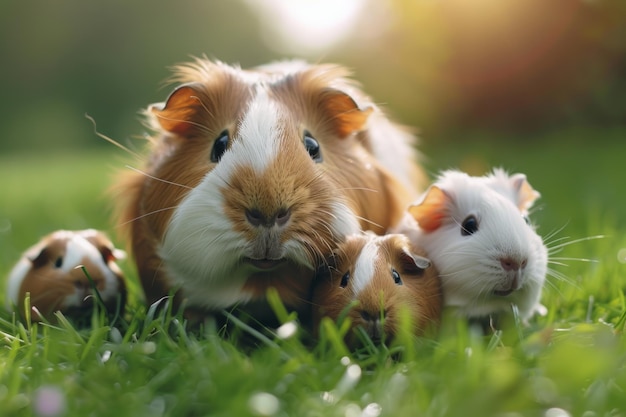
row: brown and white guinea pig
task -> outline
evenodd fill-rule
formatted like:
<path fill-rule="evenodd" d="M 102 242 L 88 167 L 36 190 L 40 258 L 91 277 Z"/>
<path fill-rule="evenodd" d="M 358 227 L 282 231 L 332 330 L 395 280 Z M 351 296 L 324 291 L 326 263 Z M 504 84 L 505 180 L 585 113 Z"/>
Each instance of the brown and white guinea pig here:
<path fill-rule="evenodd" d="M 442 306 L 442 295 L 440 279 L 437 270 L 425 256 L 425 252 L 412 244 L 406 236 L 398 234 L 378 236 L 371 233 L 350 235 L 336 250 L 327 265 L 323 266 L 313 284 L 312 299 L 314 333 L 318 331 L 321 319 L 326 316 L 336 320 L 343 314 L 347 314 L 353 330 L 347 336 L 346 342 L 354 348 L 359 339 L 353 329 L 360 327 L 365 331 L 372 341 L 389 340 L 397 334 L 402 308 L 408 312 L 415 334 L 420 335 L 429 330 L 439 322 Z"/>
<path fill-rule="evenodd" d="M 412 241 L 425 249 L 438 269 L 442 280 L 445 305 L 456 307 L 461 314 L 471 318 L 485 317 L 498 313 L 511 311 L 511 305 L 517 305 L 520 317 L 525 321 L 536 312 L 544 314 L 546 309 L 539 303 L 547 270 L 548 253 L 545 245 L 528 218 L 528 210 L 539 195 L 528 182 L 524 174 L 508 175 L 503 169 L 494 169 L 492 173 L 481 177 L 473 177 L 458 171 L 444 171 L 418 202 L 409 207 L 404 227 L 397 230 L 409 235 Z"/>
<path fill-rule="evenodd" d="M 294 309 L 304 308 L 316 266 L 345 236 L 363 229 L 372 229 L 381 234 L 401 219 L 406 205 L 416 197 L 423 177 L 413 147 L 413 136 L 391 122 L 348 78 L 346 69 L 332 65 L 310 65 L 300 62 L 286 62 L 245 70 L 218 62 L 199 59 L 175 69 L 174 81 L 180 84 L 163 103 L 150 107 L 146 113 L 156 133 L 150 140 L 148 154 L 137 171 L 124 173 L 115 187 L 119 222 L 127 233 L 147 300 L 151 304 L 177 289 L 175 302 L 200 311 L 214 311 L 231 306 L 262 301 L 268 287 L 275 287 L 286 305 Z"/>
<path fill-rule="evenodd" d="M 9 274 L 7 285 L 7 308 L 12 309 L 16 308 L 19 314 L 24 317 L 24 302 L 26 294 L 30 292 L 30 304 L 33 308 L 32 319 L 38 321 L 42 319 L 53 320 L 53 312 L 60 311 L 69 316 L 81 316 L 93 308 L 93 296 L 92 285 L 80 266 L 84 266 L 109 311 L 113 311 L 118 304 L 123 309 L 126 297 L 126 288 L 123 275 L 115 261 L 124 257 L 126 253 L 115 248 L 106 235 L 93 229 L 77 231 L 56 231 L 44 237 L 25 252 Z"/>

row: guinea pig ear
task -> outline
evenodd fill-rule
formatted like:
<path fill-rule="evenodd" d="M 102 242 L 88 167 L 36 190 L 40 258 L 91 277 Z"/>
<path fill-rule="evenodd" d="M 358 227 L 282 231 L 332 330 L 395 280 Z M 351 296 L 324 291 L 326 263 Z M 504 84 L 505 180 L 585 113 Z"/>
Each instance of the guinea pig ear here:
<path fill-rule="evenodd" d="M 421 229 L 427 232 L 431 232 L 439 228 L 442 224 L 445 217 L 447 217 L 448 207 L 452 198 L 444 191 L 438 187 L 433 185 L 429 188 L 421 202 L 409 206 L 408 211 L 411 216 L 416 220 Z"/>
<path fill-rule="evenodd" d="M 151 107 L 150 110 L 155 116 L 162 128 L 167 131 L 185 137 L 190 137 L 197 136 L 204 130 L 202 120 L 206 114 L 207 110 L 202 103 L 199 85 L 193 84 L 186 84 L 175 89 L 170 95 L 164 105 L 156 105 Z"/>
<path fill-rule="evenodd" d="M 407 248 L 403 248 L 403 250 L 401 253 L 401 261 L 404 272 L 415 274 L 421 274 L 423 271 L 431 266 L 430 260 L 426 258 L 413 253 Z"/>
<path fill-rule="evenodd" d="M 117 260 L 121 260 L 126 258 L 126 252 L 120 249 L 115 249 L 117 248 L 101 245 L 98 249 L 101 254 L 103 260 L 106 264 L 111 261 L 115 262 Z"/>
<path fill-rule="evenodd" d="M 347 94 L 339 90 L 330 88 L 323 91 L 321 97 L 320 106 L 326 120 L 330 123 L 335 134 L 341 138 L 346 138 L 350 133 L 358 132 L 364 129 L 369 116 L 373 110 L 372 108 L 360 109 L 354 99 Z"/>
<path fill-rule="evenodd" d="M 527 181 L 526 175 L 519 173 L 511 176 L 510 179 L 514 192 L 515 191 L 517 199 L 517 206 L 521 212 L 525 212 L 533 205 L 534 201 L 540 197 L 540 193 L 533 189 L 531 185 Z"/>
<path fill-rule="evenodd" d="M 49 249 L 48 247 L 44 247 L 39 253 L 34 256 L 30 257 L 29 258 L 29 259 L 33 265 L 34 268 L 39 268 L 47 264 L 49 260 L 50 256 Z"/>

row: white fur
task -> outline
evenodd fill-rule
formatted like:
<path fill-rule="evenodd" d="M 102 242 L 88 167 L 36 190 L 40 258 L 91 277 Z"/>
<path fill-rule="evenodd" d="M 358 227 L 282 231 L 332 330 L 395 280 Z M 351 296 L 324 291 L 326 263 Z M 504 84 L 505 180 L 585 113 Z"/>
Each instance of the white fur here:
<path fill-rule="evenodd" d="M 427 234 L 405 219 L 405 230 L 416 244 L 423 246 L 433 263 L 439 270 L 443 284 L 445 305 L 457 307 L 461 313 L 468 316 L 482 316 L 502 311 L 510 311 L 511 304 L 517 305 L 521 318 L 526 319 L 543 308 L 539 302 L 547 270 L 547 250 L 540 236 L 525 221 L 515 202 L 516 194 L 503 171 L 496 170 L 492 175 L 484 177 L 472 177 L 456 171 L 445 172 L 435 184 L 449 195 L 453 202 L 449 215 L 441 227 Z M 516 259 L 527 259 L 528 265 L 521 271 L 520 288 L 507 296 L 494 295 L 493 290 L 503 290 L 506 273 L 499 262 L 502 257 L 512 257 Z M 478 219 L 479 227 L 477 232 L 468 236 L 461 236 L 461 223 L 471 213 Z"/>
<path fill-rule="evenodd" d="M 79 235 L 73 235 L 71 239 L 67 242 L 66 253 L 63 259 L 62 270 L 67 273 L 79 266 L 83 264 L 86 258 L 90 260 L 98 268 L 104 279 L 104 286 L 99 292 L 103 300 L 107 300 L 116 296 L 119 290 L 117 277 L 106 264 L 99 250 L 83 237 Z M 81 306 L 85 295 L 82 291 L 77 289 L 74 293 L 66 297 L 63 304 L 65 306 Z"/>
<path fill-rule="evenodd" d="M 415 137 L 407 131 L 403 130 L 391 122 L 379 111 L 372 113 L 368 122 L 369 135 L 373 138 L 384 138 L 384 140 L 372 140 L 372 150 L 377 160 L 403 184 L 413 197 L 417 196 L 419 191 L 415 187 L 415 180 L 413 176 L 415 161 L 419 159 L 418 153 L 415 149 Z"/>
<path fill-rule="evenodd" d="M 352 210 L 344 203 L 337 202 L 332 204 L 332 217 L 331 226 L 335 236 L 347 236 L 359 232 L 361 229 L 356 216 Z"/>
<path fill-rule="evenodd" d="M 250 105 L 240 125 L 239 138 L 234 140 L 228 156 L 224 155 L 220 165 L 231 165 L 223 159 L 236 155 L 236 163 L 234 167 L 241 165 L 253 167 L 259 176 L 261 175 L 280 150 L 280 137 L 281 131 L 278 106 L 270 100 L 265 90 L 259 87 L 257 95 Z"/>
<path fill-rule="evenodd" d="M 373 277 L 375 272 L 375 265 L 379 258 L 378 243 L 376 239 L 369 239 L 363 248 L 355 264 L 355 267 L 352 276 L 350 277 L 352 284 L 351 288 L 355 297 L 359 295 L 362 291 L 366 289 Z"/>
<path fill-rule="evenodd" d="M 14 306 L 19 305 L 19 294 L 21 286 L 26 275 L 32 266 L 32 264 L 26 257 L 22 257 L 10 272 L 8 279 L 6 299 L 6 306 L 8 310 L 12 310 Z"/>

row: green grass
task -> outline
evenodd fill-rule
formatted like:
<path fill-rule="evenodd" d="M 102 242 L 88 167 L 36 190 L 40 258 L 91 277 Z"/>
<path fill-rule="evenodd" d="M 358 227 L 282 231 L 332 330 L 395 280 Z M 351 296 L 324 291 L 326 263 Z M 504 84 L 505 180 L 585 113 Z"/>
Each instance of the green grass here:
<path fill-rule="evenodd" d="M 569 245 L 557 256 L 592 259 L 596 262 L 566 261 L 569 266 L 552 266 L 567 279 L 550 278 L 542 300 L 549 310 L 548 316 L 534 318 L 528 326 L 507 322 L 500 333 L 484 336 L 468 328 L 465 322 L 447 314 L 437 339 L 417 339 L 405 334 L 397 344 L 350 353 L 340 341 L 340 329 L 328 322 L 318 344 L 312 344 L 298 334 L 285 338 L 270 335 L 268 339 L 256 339 L 258 348 L 243 347 L 232 337 L 224 338 L 218 328 L 209 326 L 201 332 L 187 329 L 181 317 L 167 312 L 156 314 L 143 306 L 131 263 L 122 264 L 130 282 L 131 299 L 125 319 L 111 323 L 95 314 L 91 326 L 80 330 L 64 320 L 55 325 L 17 323 L 10 313 L 0 313 L 0 416 L 68 415 L 73 416 L 362 416 L 626 416 L 626 340 L 623 335 L 626 304 L 624 297 L 626 264 L 621 248 L 626 248 L 626 228 L 623 168 L 626 146 L 618 140 L 600 140 L 604 136 L 624 137 L 624 132 L 573 131 L 550 134 L 529 142 L 473 138 L 452 147 L 426 146 L 431 172 L 458 165 L 475 173 L 494 165 L 527 173 L 531 184 L 542 193 L 540 209 L 532 215 L 543 235 L 562 229 L 556 236 L 572 239 L 601 234 L 607 237 Z M 108 223 L 109 206 L 101 194 L 110 182 L 112 166 L 121 166 L 114 150 L 97 154 L 90 153 L 59 156 L 0 155 L 0 277 L 6 275 L 22 250 L 53 229 L 95 227 L 115 233 Z M 46 414 L 40 407 L 54 405 L 57 401 L 59 414 Z"/>

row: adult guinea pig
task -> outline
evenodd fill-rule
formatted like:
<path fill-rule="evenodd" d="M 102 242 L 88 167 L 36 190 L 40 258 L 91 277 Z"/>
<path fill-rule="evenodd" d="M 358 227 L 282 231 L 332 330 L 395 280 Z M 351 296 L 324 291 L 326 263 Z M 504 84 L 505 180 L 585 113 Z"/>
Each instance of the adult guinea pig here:
<path fill-rule="evenodd" d="M 354 347 L 359 340 L 354 330 L 360 326 L 374 342 L 391 339 L 397 334 L 402 308 L 409 313 L 414 334 L 421 335 L 439 321 L 442 307 L 442 293 L 438 272 L 424 256 L 425 252 L 411 244 L 406 236 L 398 234 L 379 236 L 368 233 L 349 236 L 336 250 L 327 266 L 320 268 L 321 273 L 314 282 L 314 286 L 312 299 L 314 332 L 318 331 L 320 322 L 323 317 L 329 317 L 336 320 L 345 313 L 350 320 L 353 331 L 346 336 L 348 345 Z"/>
<path fill-rule="evenodd" d="M 79 266 L 84 266 L 104 303 L 107 311 L 114 311 L 118 305 L 123 309 L 126 297 L 126 289 L 123 275 L 115 261 L 124 257 L 125 253 L 115 247 L 105 234 L 92 229 L 77 231 L 56 231 L 44 237 L 25 252 L 9 274 L 7 285 L 7 305 L 9 309 L 16 308 L 19 314 L 24 317 L 24 302 L 26 294 L 30 292 L 30 304 L 33 310 L 31 316 L 33 320 L 53 320 L 53 312 L 60 311 L 69 316 L 82 316 L 93 308 L 94 296 L 91 283 L 83 270 Z"/>
<path fill-rule="evenodd" d="M 268 287 L 276 287 L 285 305 L 297 309 L 304 308 L 316 265 L 347 235 L 365 228 L 381 233 L 401 219 L 405 208 L 420 187 L 421 172 L 412 149 L 412 136 L 387 120 L 380 110 L 349 80 L 345 68 L 329 65 L 310 65 L 300 62 L 285 62 L 247 70 L 203 59 L 175 68 L 174 82 L 181 83 L 164 103 L 150 107 L 146 113 L 155 132 L 149 143 L 148 155 L 140 161 L 138 171 L 124 173 L 117 185 L 118 221 L 127 233 L 147 300 L 151 304 L 177 289 L 175 302 L 199 311 L 213 311 L 263 300 Z"/>
<path fill-rule="evenodd" d="M 501 169 L 495 169 L 491 174 L 480 177 L 473 177 L 458 171 L 445 171 L 425 193 L 419 202 L 410 206 L 404 227 L 399 230 L 409 235 L 414 243 L 422 246 L 438 269 L 442 280 L 445 305 L 458 308 L 459 312 L 469 317 L 485 317 L 495 313 L 511 311 L 511 305 L 517 305 L 520 318 L 526 320 L 536 312 L 545 313 L 545 308 L 539 302 L 547 270 L 548 251 L 542 240 L 528 220 L 528 210 L 539 195 L 528 182 L 524 174 L 509 175 Z"/>

